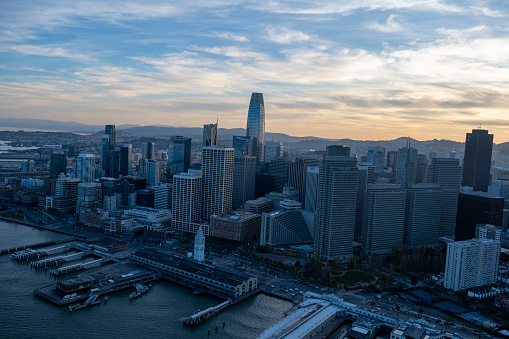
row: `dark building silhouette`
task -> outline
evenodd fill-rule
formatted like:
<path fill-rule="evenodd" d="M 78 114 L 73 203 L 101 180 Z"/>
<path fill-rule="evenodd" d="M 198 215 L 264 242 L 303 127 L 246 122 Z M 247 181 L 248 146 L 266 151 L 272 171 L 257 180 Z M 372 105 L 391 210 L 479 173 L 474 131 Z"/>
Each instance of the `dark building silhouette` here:
<path fill-rule="evenodd" d="M 502 226 L 502 222 L 504 203 L 504 198 L 495 196 L 488 193 L 480 192 L 464 192 L 459 192 L 455 234 L 455 241 L 469 240 L 475 237 L 476 224 L 491 224 L 497 226 Z"/>
<path fill-rule="evenodd" d="M 255 199 L 262 197 L 263 197 L 268 193 L 272 192 L 274 190 L 275 182 L 275 177 L 272 176 L 268 174 L 257 173 L 255 179 Z"/>
<path fill-rule="evenodd" d="M 493 134 L 488 134 L 488 130 L 477 129 L 473 129 L 471 133 L 467 133 L 466 137 L 464 158 L 463 163 L 463 167 L 462 186 L 466 186 L 473 187 L 473 191 L 480 191 L 487 192 L 490 180 L 490 175 L 493 141 Z"/>
<path fill-rule="evenodd" d="M 154 206 L 155 191 L 151 189 L 144 189 L 142 190 L 136 191 L 136 203 L 138 206 L 149 207 L 153 208 Z"/>
<path fill-rule="evenodd" d="M 51 154 L 50 161 L 50 177 L 53 178 L 58 178 L 59 174 L 62 173 L 66 173 L 67 161 L 66 155 L 63 152 L 59 151 L 61 152 L 56 151 Z"/>
<path fill-rule="evenodd" d="M 217 136 L 218 122 L 215 123 L 217 124 L 208 124 L 204 125 L 203 132 L 203 147 L 216 146 L 217 144 Z"/>
<path fill-rule="evenodd" d="M 182 136 L 171 136 L 171 141 L 168 153 L 168 164 L 167 168 L 169 177 L 173 177 L 174 174 L 183 173 L 187 173 L 190 167 L 191 155 L 191 138 L 185 138 Z"/>
<path fill-rule="evenodd" d="M 131 173 L 132 161 L 132 148 L 131 144 L 123 144 L 125 145 L 120 148 L 120 175 L 125 176 L 130 175 Z"/>
<path fill-rule="evenodd" d="M 111 167 L 115 162 L 109 160 L 110 152 L 115 150 L 116 130 L 115 125 L 105 125 L 105 131 L 102 137 L 102 141 L 101 158 L 102 168 L 104 176 L 109 177 L 114 177 L 112 174 L 119 171 L 117 167 L 116 171 Z"/>
<path fill-rule="evenodd" d="M 331 146 L 326 146 L 326 156 L 342 156 L 349 157 L 350 155 L 350 147 L 348 147 L 341 145 L 329 145 Z"/>

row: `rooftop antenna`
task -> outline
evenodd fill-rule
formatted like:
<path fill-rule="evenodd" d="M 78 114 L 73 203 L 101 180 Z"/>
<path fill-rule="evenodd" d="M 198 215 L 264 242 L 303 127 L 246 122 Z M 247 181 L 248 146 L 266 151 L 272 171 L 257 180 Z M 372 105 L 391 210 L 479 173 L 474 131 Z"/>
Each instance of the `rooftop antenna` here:
<path fill-rule="evenodd" d="M 410 148 L 410 138 L 408 135 L 407 140 L 407 148 Z"/>
<path fill-rule="evenodd" d="M 481 123 L 480 122 L 478 128 L 481 129 L 482 127 Z"/>

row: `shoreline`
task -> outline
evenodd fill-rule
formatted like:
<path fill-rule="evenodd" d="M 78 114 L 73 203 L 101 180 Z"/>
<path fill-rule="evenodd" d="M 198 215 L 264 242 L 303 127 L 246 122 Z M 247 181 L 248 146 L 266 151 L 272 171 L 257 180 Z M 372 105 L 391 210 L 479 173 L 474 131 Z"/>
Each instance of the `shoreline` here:
<path fill-rule="evenodd" d="M 86 236 L 73 234 L 73 233 L 63 230 L 54 229 L 46 226 L 44 225 L 35 224 L 22 221 L 1 216 L 0 215 L 0 220 L 3 221 L 20 224 L 26 226 L 53 232 L 62 234 L 82 239 L 82 240 L 86 240 L 87 238 Z"/>

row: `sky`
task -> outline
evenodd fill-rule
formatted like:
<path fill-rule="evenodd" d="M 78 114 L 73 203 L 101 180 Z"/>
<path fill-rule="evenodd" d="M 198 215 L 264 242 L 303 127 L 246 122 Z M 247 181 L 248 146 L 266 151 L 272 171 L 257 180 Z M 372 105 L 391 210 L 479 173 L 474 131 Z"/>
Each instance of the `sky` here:
<path fill-rule="evenodd" d="M 90 1 L 0 0 L 0 117 L 31 118 L 73 121 L 90 124 L 130 124 L 198 127 L 219 120 L 219 127 L 230 128 L 245 127 L 251 92 L 264 93 L 267 131 L 292 135 L 363 140 L 384 140 L 407 136 L 420 140 L 441 139 L 464 141 L 466 133 L 480 125 L 495 134 L 495 143 L 509 141 L 509 2 L 469 0 L 414 0 L 296 1 L 276 0 L 254 1 L 231 0 L 185 1 Z"/>

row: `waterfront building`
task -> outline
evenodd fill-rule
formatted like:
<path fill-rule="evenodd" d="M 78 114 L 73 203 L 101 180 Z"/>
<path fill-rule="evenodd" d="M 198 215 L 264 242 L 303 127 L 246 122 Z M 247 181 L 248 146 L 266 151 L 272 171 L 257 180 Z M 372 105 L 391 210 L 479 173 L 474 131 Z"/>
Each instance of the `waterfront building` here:
<path fill-rule="evenodd" d="M 396 171 L 396 184 L 400 184 L 402 188 L 407 188 L 411 184 L 416 183 L 417 167 L 418 153 L 417 149 L 409 146 L 402 148 L 398 150 L 397 158 Z"/>
<path fill-rule="evenodd" d="M 181 136 L 176 136 L 171 138 L 168 153 L 168 161 L 167 168 L 169 176 L 171 177 L 176 174 L 182 173 L 186 173 L 190 168 L 191 156 L 191 138 L 185 138 Z"/>
<path fill-rule="evenodd" d="M 367 253 L 385 254 L 390 253 L 393 245 L 402 246 L 404 241 L 405 218 L 406 202 L 406 191 L 401 189 L 400 185 L 394 184 L 383 185 L 379 184 L 369 184 L 365 193 L 365 200 L 363 214 L 362 241 L 362 248 Z"/>
<path fill-rule="evenodd" d="M 490 224 L 498 226 L 502 226 L 504 203 L 504 198 L 495 196 L 491 194 L 483 192 L 469 191 L 463 190 L 459 193 L 455 233 L 455 241 L 461 241 L 474 238 L 475 234 L 476 225 L 481 224 Z"/>
<path fill-rule="evenodd" d="M 202 212 L 202 175 L 200 171 L 191 170 L 187 173 L 182 173 L 174 176 L 173 180 L 172 203 L 172 228 L 186 232 L 196 233 L 198 230 Z M 208 229 L 206 229 L 204 233 L 208 234 Z"/>
<path fill-rule="evenodd" d="M 235 210 L 243 206 L 244 202 L 254 199 L 256 171 L 256 157 L 243 155 L 238 156 L 234 156 L 233 184 L 232 201 L 232 210 Z"/>
<path fill-rule="evenodd" d="M 95 157 L 91 154 L 80 154 L 76 159 L 76 178 L 81 180 L 81 182 L 85 183 L 94 182 L 96 175 L 95 161 Z"/>
<path fill-rule="evenodd" d="M 68 178 L 65 174 L 61 173 L 57 179 L 56 183 L 55 192 L 55 196 L 48 196 L 47 195 L 45 209 L 52 208 L 56 209 L 60 211 L 75 210 L 77 201 L 78 193 L 78 185 L 81 181 L 78 179 L 72 179 Z"/>
<path fill-rule="evenodd" d="M 315 222 L 314 223 L 314 248 L 316 254 L 328 260 L 338 257 L 339 259 L 344 260 L 353 255 L 353 248 L 358 172 L 357 163 L 356 159 L 352 157 L 330 156 L 325 156 L 322 161 L 319 174 Z"/>
<path fill-rule="evenodd" d="M 264 147 L 265 147 L 264 152 L 264 162 L 267 163 L 271 162 L 274 158 L 283 156 L 283 142 L 266 141 Z"/>
<path fill-rule="evenodd" d="M 490 179 L 490 175 L 493 143 L 493 134 L 489 134 L 488 130 L 478 129 L 473 129 L 471 133 L 467 133 L 466 138 L 463 165 L 462 186 L 467 186 L 472 187 L 474 191 L 480 191 L 487 192 Z"/>
<path fill-rule="evenodd" d="M 203 233 L 202 227 L 199 227 L 198 231 L 196 234 L 194 244 L 194 259 L 198 262 L 203 262 L 205 259 L 205 236 Z"/>
<path fill-rule="evenodd" d="M 124 176 L 131 175 L 132 171 L 132 145 L 130 144 L 124 144 L 120 149 L 120 175 Z"/>
<path fill-rule="evenodd" d="M 452 242 L 448 243 L 446 261 L 446 265 L 444 279 L 444 287 L 456 291 L 495 283 L 497 278 L 499 264 L 500 248 L 500 242 L 492 239 L 476 239 Z"/>
<path fill-rule="evenodd" d="M 261 93 L 252 93 L 252 94 L 248 111 L 247 126 L 246 137 L 253 137 L 254 154 L 257 158 L 257 166 L 259 171 L 265 159 L 264 155 L 265 133 L 265 112 L 263 94 Z"/>
<path fill-rule="evenodd" d="M 210 219 L 210 235 L 216 237 L 223 238 L 240 242 L 244 242 L 258 237 L 260 233 L 261 215 L 248 212 L 236 212 L 233 214 L 212 215 Z"/>
<path fill-rule="evenodd" d="M 380 174 L 384 173 L 384 167 L 386 166 L 385 155 L 385 148 L 381 147 L 370 147 L 367 152 L 367 154 L 366 158 L 367 158 L 366 162 L 371 164 L 374 168 L 374 173 L 376 174 Z"/>
<path fill-rule="evenodd" d="M 259 199 L 246 201 L 244 204 L 244 211 L 249 212 L 257 214 L 261 214 L 264 212 L 270 212 L 274 211 L 274 203 L 273 201 L 269 199 L 264 197 L 260 197 Z"/>
<path fill-rule="evenodd" d="M 421 247 L 425 245 L 430 246 L 437 246 L 439 237 L 442 200 L 442 191 L 439 185 L 433 184 L 410 184 L 407 190 L 406 218 L 405 223 L 405 242 L 410 248 L 417 247 Z"/>
<path fill-rule="evenodd" d="M 231 210 L 232 204 L 233 178 L 234 156 L 234 148 L 229 148 L 213 146 L 203 148 L 202 157 L 202 212 L 203 210 L 202 219 L 208 221 L 211 215 L 218 215 Z"/>
<path fill-rule="evenodd" d="M 459 164 L 459 159 L 451 158 L 435 158 L 437 157 L 431 159 L 431 165 L 428 167 L 426 183 L 438 184 L 442 190 L 442 206 L 440 220 L 440 236 L 444 236 L 453 237 L 455 232 L 456 224 L 456 219 L 458 204 L 458 199 L 461 181 L 461 174 L 462 170 Z"/>
<path fill-rule="evenodd" d="M 205 124 L 203 128 L 203 147 L 216 146 L 217 144 L 217 138 L 218 122 L 215 123 L 217 124 Z"/>
<path fill-rule="evenodd" d="M 160 252 L 156 249 L 145 248 L 136 252 L 131 255 L 130 260 L 135 263 L 163 273 L 168 277 L 173 277 L 173 280 L 178 282 L 186 286 L 196 288 L 226 299 L 230 298 L 234 299 L 257 290 L 258 288 L 258 278 L 249 276 L 241 273 L 223 270 L 224 269 L 211 265 L 207 265 L 169 253 L 164 253 Z"/>
<path fill-rule="evenodd" d="M 58 178 L 61 172 L 62 173 L 66 173 L 67 163 L 67 158 L 64 152 L 62 151 L 55 151 L 51 153 L 50 160 L 50 178 Z"/>

